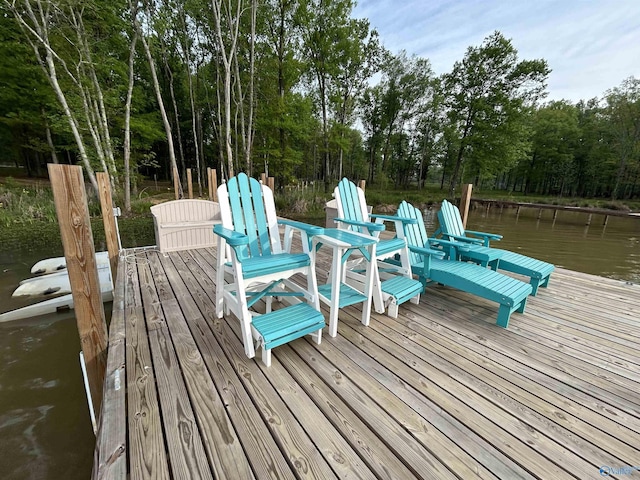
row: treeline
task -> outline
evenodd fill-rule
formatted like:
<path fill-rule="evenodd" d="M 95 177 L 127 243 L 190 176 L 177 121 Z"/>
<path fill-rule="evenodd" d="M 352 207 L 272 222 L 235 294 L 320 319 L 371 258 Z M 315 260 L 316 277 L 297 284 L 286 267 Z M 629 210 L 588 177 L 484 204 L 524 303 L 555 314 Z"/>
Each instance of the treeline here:
<path fill-rule="evenodd" d="M 51 161 L 83 164 L 89 181 L 95 182 L 93 171 L 109 171 L 115 188 L 125 191 L 125 208 L 141 177 L 170 178 L 175 168 L 184 181 L 186 168 L 195 169 L 197 183 L 203 182 L 206 167 L 216 168 L 225 179 L 241 170 L 255 176 L 263 172 L 276 177 L 278 185 L 304 181 L 324 182 L 330 188 L 342 176 L 405 187 L 437 181 L 451 196 L 461 181 L 530 193 L 628 198 L 640 195 L 640 82 L 633 77 L 600 98 L 573 104 L 566 102 L 544 103 L 549 67 L 544 60 L 520 60 L 511 42 L 496 31 L 479 45 L 470 47 L 449 73 L 436 77 L 427 59 L 387 51 L 366 19 L 352 19 L 353 2 L 346 0 L 233 0 L 82 1 L 0 0 L 0 154 L 3 162 L 23 166 L 30 175 L 44 175 L 44 165 Z"/>

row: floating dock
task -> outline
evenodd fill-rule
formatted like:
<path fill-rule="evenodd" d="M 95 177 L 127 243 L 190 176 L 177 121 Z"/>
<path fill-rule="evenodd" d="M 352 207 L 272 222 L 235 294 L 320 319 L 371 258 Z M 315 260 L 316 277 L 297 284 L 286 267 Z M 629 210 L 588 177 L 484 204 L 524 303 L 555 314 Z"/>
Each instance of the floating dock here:
<path fill-rule="evenodd" d="M 239 336 L 239 322 L 232 316 L 219 320 L 214 316 L 215 248 L 160 254 L 152 249 L 129 250 L 120 258 L 109 338 L 108 366 L 95 455 L 93 478 L 226 478 L 230 479 L 297 478 L 464 478 L 599 478 L 602 470 L 639 465 L 640 450 L 640 286 L 557 268 L 548 287 L 529 299 L 525 314 L 514 314 L 507 330 L 495 326 L 497 305 L 447 287 L 435 285 L 422 295 L 420 305 L 404 304 L 397 319 L 373 313 L 370 327 L 362 327 L 357 307 L 341 309 L 337 338 L 324 335 L 321 346 L 303 338 L 275 349 L 271 368 L 246 357 Z M 319 251 L 318 270 L 328 269 L 329 258 Z"/>

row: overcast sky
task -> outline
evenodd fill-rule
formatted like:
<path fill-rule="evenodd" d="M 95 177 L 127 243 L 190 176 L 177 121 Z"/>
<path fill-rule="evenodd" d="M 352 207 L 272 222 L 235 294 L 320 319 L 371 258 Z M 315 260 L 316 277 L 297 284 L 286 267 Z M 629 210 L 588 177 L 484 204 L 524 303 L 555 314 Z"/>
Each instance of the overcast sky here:
<path fill-rule="evenodd" d="M 462 59 L 468 46 L 479 46 L 485 37 L 497 30 L 510 39 L 517 50 L 519 59 L 545 59 L 552 71 L 548 79 L 548 100 L 568 99 L 575 102 L 601 96 L 606 90 L 620 85 L 623 80 L 631 76 L 640 77 L 640 0 L 579 1 L 572 0 L 360 0 L 352 15 L 357 18 L 366 17 L 378 32 L 385 47 L 395 54 L 403 50 L 430 60 L 435 73 L 439 75 L 450 71 L 455 61 Z"/>

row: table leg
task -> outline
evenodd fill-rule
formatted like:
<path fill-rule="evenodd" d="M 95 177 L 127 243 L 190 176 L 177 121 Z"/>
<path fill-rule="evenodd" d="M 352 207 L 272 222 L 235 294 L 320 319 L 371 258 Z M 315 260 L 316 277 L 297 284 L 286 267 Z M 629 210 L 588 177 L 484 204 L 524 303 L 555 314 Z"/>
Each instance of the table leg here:
<path fill-rule="evenodd" d="M 339 305 L 340 284 L 342 277 L 342 267 L 343 265 L 341 260 L 342 254 L 342 249 L 338 247 L 334 247 L 331 272 L 331 300 L 329 320 L 329 335 L 333 337 L 337 336 Z"/>
<path fill-rule="evenodd" d="M 376 246 L 374 243 L 369 249 L 370 256 L 371 260 L 367 264 L 365 275 L 364 295 L 367 297 L 363 305 L 362 319 L 361 321 L 364 326 L 368 326 L 370 322 L 373 287 L 375 275 L 377 271 L 377 262 L 375 258 L 375 252 Z"/>

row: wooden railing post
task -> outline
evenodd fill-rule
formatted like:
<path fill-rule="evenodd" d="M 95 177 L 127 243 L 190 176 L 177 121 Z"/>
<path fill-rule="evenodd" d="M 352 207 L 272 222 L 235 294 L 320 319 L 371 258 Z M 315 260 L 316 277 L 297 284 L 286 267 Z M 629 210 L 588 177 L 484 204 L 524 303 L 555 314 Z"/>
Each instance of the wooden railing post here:
<path fill-rule="evenodd" d="M 268 177 L 267 182 L 268 182 L 268 186 L 274 193 L 275 187 L 275 178 L 273 177 Z"/>
<path fill-rule="evenodd" d="M 192 171 L 189 167 L 189 169 L 187 169 L 187 177 L 188 193 L 188 197 L 189 199 L 193 199 L 193 194 L 192 175 Z"/>
<path fill-rule="evenodd" d="M 463 227 L 466 229 L 472 190 L 472 184 L 465 184 L 462 188 L 461 199 L 459 208 L 461 215 L 463 223 Z"/>
<path fill-rule="evenodd" d="M 178 170 L 174 168 L 173 171 L 174 190 L 175 192 L 175 200 L 177 200 L 181 197 L 179 197 L 180 183 L 179 179 Z"/>
<path fill-rule="evenodd" d="M 358 186 L 363 190 L 364 193 L 366 185 L 366 180 L 362 179 L 360 181 Z"/>
<path fill-rule="evenodd" d="M 111 271 L 112 280 L 114 284 L 116 280 L 119 251 L 119 245 L 113 208 L 112 195 L 109 174 L 105 172 L 97 172 L 96 176 L 99 188 L 100 201 L 106 241 Z"/>
<path fill-rule="evenodd" d="M 73 298 L 80 341 L 85 363 L 94 412 L 98 419 L 100 414 L 103 387 L 107 362 L 107 331 L 98 275 L 93 239 L 82 168 L 78 166 L 49 164 L 48 168 L 66 261 Z"/>
<path fill-rule="evenodd" d="M 266 173 L 261 173 L 261 182 L 263 185 L 267 185 L 267 178 Z"/>

